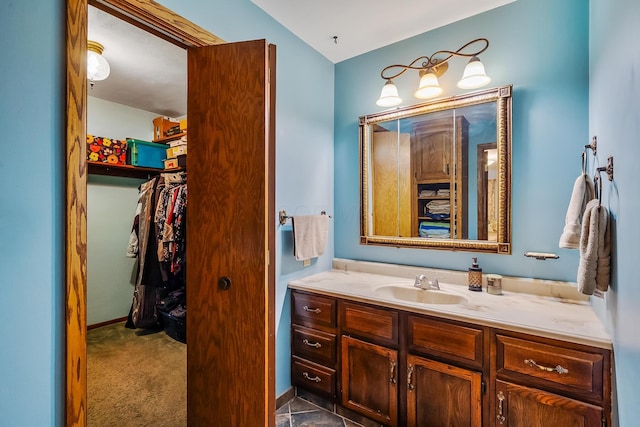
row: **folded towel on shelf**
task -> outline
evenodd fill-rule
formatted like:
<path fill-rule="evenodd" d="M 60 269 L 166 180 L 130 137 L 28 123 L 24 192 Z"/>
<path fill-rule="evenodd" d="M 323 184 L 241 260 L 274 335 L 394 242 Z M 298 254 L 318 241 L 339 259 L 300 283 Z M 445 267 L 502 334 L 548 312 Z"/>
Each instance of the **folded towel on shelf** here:
<path fill-rule="evenodd" d="M 576 249 L 579 247 L 581 233 L 583 216 L 587 203 L 595 197 L 595 191 L 593 182 L 589 176 L 583 173 L 575 181 L 572 194 L 568 208 L 565 221 L 565 226 L 559 242 L 559 248 Z"/>
<path fill-rule="evenodd" d="M 443 223 L 427 221 L 420 221 L 418 233 L 420 237 L 443 238 L 450 238 L 450 227 L 448 223 Z"/>
<path fill-rule="evenodd" d="M 450 201 L 446 200 L 433 200 L 426 204 L 426 207 L 429 213 L 450 214 L 451 205 L 450 207 Z"/>
<path fill-rule="evenodd" d="M 599 205 L 598 199 L 593 199 L 587 205 L 585 209 L 582 225 L 582 231 L 580 239 L 580 257 L 577 278 L 578 290 L 584 294 L 588 295 L 592 295 L 596 289 L 604 293 L 608 288 L 610 280 L 610 256 L 611 248 L 609 220 L 609 214 L 607 208 Z"/>
<path fill-rule="evenodd" d="M 297 261 L 302 261 L 321 256 L 325 250 L 328 233 L 328 215 L 304 215 L 302 216 L 291 216 L 292 220 L 294 243 L 294 254 Z"/>

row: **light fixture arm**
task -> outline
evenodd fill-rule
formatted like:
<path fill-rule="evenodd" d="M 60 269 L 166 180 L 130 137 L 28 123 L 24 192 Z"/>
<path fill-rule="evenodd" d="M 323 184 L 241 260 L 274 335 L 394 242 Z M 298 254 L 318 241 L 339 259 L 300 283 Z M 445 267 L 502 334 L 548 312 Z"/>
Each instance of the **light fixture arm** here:
<path fill-rule="evenodd" d="M 478 38 L 467 43 L 455 51 L 441 50 L 434 53 L 430 56 L 421 56 L 415 59 L 408 65 L 396 64 L 385 67 L 381 72 L 382 79 L 386 80 L 390 80 L 400 76 L 408 70 L 425 70 L 432 69 L 437 76 L 441 75 L 448 67 L 448 61 L 455 56 L 472 58 L 481 54 L 486 51 L 489 45 L 488 39 L 484 38 Z M 468 47 L 478 43 L 483 43 L 483 47 L 474 52 L 468 53 L 462 52 Z M 401 68 L 400 72 L 390 75 L 384 74 L 390 70 Z M 434 58 L 442 54 L 449 54 L 446 58 L 442 59 Z M 420 61 L 420 66 L 414 65 Z"/>

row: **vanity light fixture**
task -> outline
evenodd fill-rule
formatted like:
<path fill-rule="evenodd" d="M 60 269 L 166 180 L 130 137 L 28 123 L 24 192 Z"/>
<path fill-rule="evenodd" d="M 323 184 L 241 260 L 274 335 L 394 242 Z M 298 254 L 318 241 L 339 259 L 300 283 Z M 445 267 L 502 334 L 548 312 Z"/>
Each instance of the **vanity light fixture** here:
<path fill-rule="evenodd" d="M 87 43 L 87 78 L 93 87 L 94 82 L 106 79 L 110 73 L 110 67 L 108 62 L 102 55 L 104 49 L 103 45 L 97 42 L 89 40 Z"/>
<path fill-rule="evenodd" d="M 376 105 L 383 107 L 392 107 L 400 104 L 402 100 L 398 95 L 398 91 L 392 79 L 402 75 L 408 70 L 418 70 L 420 78 L 419 86 L 414 95 L 418 99 L 429 99 L 440 95 L 443 91 L 437 79 L 448 70 L 448 61 L 455 56 L 471 58 L 465 68 L 462 78 L 457 85 L 460 89 L 475 89 L 486 85 L 492 80 L 486 74 L 484 67 L 478 56 L 488 48 L 490 42 L 485 38 L 478 38 L 467 43 L 456 51 L 441 50 L 434 53 L 430 56 L 420 56 L 407 65 L 396 64 L 385 67 L 381 72 L 381 77 L 386 81 Z M 467 53 L 463 52 L 468 46 L 483 44 L 477 51 Z M 449 55 L 441 59 L 435 56 L 444 54 Z M 397 69 L 401 70 L 393 74 L 393 73 Z"/>

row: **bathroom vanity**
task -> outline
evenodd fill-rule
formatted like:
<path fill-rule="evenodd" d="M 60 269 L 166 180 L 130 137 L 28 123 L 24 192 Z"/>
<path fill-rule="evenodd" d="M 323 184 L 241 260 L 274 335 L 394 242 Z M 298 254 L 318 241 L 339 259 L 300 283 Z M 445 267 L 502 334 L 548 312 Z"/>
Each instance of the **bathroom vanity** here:
<path fill-rule="evenodd" d="M 612 342 L 584 297 L 576 293 L 570 283 L 505 277 L 503 295 L 469 292 L 462 286 L 466 273 L 342 260 L 335 260 L 333 270 L 290 282 L 292 318 L 292 384 L 335 403 L 338 409 L 352 411 L 386 426 L 441 426 L 445 425 L 494 426 L 610 426 Z M 441 290 L 423 290 L 413 286 L 414 274 L 439 278 Z"/>

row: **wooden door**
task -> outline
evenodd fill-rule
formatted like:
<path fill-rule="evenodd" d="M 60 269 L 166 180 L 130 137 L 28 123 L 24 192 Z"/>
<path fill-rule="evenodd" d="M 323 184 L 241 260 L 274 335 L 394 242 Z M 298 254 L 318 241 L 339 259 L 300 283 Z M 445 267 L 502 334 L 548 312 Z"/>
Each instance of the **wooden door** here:
<path fill-rule="evenodd" d="M 600 427 L 604 425 L 604 414 L 602 408 L 547 392 L 497 380 L 496 385 L 495 408 L 495 426 L 502 427 L 540 427 L 555 426 L 588 427 Z"/>
<path fill-rule="evenodd" d="M 480 373 L 415 356 L 407 355 L 407 425 L 411 427 L 430 426 L 437 427 L 457 426 L 478 427 L 482 426 L 482 383 L 482 377 Z"/>
<path fill-rule="evenodd" d="M 261 40 L 188 49 L 188 129 L 189 143 L 188 170 L 189 190 L 187 298 L 187 376 L 188 422 L 190 426 L 274 426 L 275 419 L 274 257 L 274 166 L 275 48 Z"/>
<path fill-rule="evenodd" d="M 362 414 L 371 419 L 390 426 L 397 426 L 398 389 L 397 391 L 398 372 L 397 351 L 346 336 L 342 336 L 341 348 L 342 352 L 341 374 L 342 406 Z"/>

